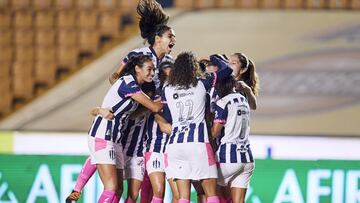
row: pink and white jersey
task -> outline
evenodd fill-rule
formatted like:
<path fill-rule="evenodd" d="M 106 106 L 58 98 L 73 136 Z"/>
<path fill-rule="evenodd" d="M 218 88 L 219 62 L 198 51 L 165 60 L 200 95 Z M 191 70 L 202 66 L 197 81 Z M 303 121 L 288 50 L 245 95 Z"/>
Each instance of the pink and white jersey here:
<path fill-rule="evenodd" d="M 136 101 L 131 98 L 131 96 L 138 93 L 142 93 L 140 87 L 132 75 L 127 75 L 120 78 L 111 86 L 104 98 L 101 107 L 104 108 L 108 108 L 112 109 L 115 118 L 111 121 L 104 119 L 101 115 L 97 115 L 89 131 L 89 135 L 99 138 L 115 142 L 118 142 L 121 137 L 121 134 L 119 134 L 119 129 L 127 120 L 130 114 L 137 109 L 138 105 Z"/>
<path fill-rule="evenodd" d="M 141 55 L 146 55 L 151 56 L 153 62 L 155 67 L 155 74 L 153 80 L 155 82 L 156 88 L 159 88 L 160 86 L 159 73 L 159 67 L 161 63 L 161 62 L 168 61 L 172 61 L 173 59 L 170 54 L 165 54 L 165 56 L 161 59 L 159 59 L 155 52 L 155 50 L 150 46 L 146 47 L 144 47 L 135 49 L 128 53 L 128 55 L 123 59 L 123 63 L 125 63 L 126 64 L 130 58 L 135 57 Z"/>
<path fill-rule="evenodd" d="M 220 163 L 244 163 L 253 162 L 253 157 L 250 148 L 249 138 L 250 128 L 250 110 L 248 102 L 244 96 L 239 93 L 231 93 L 217 101 L 215 109 L 215 116 L 214 123 L 220 123 L 224 125 L 219 139 L 220 145 L 217 151 L 217 158 Z"/>
<path fill-rule="evenodd" d="M 204 143 L 208 143 L 209 141 L 205 118 L 205 110 L 206 100 L 207 94 L 210 90 L 215 84 L 216 80 L 216 74 L 212 74 L 204 80 L 199 80 L 197 85 L 188 89 L 181 89 L 178 87 L 168 85 L 163 88 L 162 97 L 162 101 L 164 104 L 164 113 L 165 117 L 170 117 L 172 122 L 172 132 L 170 137 L 169 144 L 177 143 L 198 142 Z"/>

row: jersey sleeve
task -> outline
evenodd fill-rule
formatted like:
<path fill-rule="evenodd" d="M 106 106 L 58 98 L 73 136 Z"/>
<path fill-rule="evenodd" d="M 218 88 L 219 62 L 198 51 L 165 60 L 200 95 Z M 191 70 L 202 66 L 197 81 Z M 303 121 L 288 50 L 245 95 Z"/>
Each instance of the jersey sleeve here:
<path fill-rule="evenodd" d="M 215 87 L 216 82 L 217 78 L 217 74 L 215 73 L 211 73 L 207 75 L 205 79 L 200 79 L 200 80 L 204 85 L 205 88 L 208 93 L 210 92 L 211 88 Z"/>
<path fill-rule="evenodd" d="M 219 105 L 219 103 L 216 103 L 215 110 L 215 114 L 214 123 L 216 123 L 225 124 L 226 122 L 227 117 L 228 113 L 228 111 L 226 107 L 226 106 Z"/>
<path fill-rule="evenodd" d="M 118 93 L 122 98 L 129 97 L 130 97 L 135 94 L 143 92 L 142 91 L 140 87 L 134 80 L 130 80 L 124 79 L 124 80 L 120 85 L 118 89 Z"/>

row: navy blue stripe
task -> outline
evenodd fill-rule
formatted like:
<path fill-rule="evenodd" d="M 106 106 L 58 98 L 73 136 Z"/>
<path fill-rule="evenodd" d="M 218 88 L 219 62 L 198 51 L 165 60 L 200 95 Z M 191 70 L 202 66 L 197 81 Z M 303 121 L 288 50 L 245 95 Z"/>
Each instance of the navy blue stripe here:
<path fill-rule="evenodd" d="M 226 163 L 226 146 L 225 144 L 220 146 L 219 159 L 220 163 Z"/>
<path fill-rule="evenodd" d="M 244 152 L 240 152 L 241 159 L 241 163 L 247 163 L 246 157 L 246 153 Z"/>
<path fill-rule="evenodd" d="M 138 139 L 140 135 L 139 136 L 140 129 L 141 131 L 141 126 L 136 126 L 134 132 L 133 130 L 133 134 L 131 136 L 131 140 L 130 144 L 126 153 L 127 156 L 133 156 Z"/>
<path fill-rule="evenodd" d="M 204 142 L 204 124 L 202 121 L 199 125 L 198 136 L 198 142 Z"/>
<path fill-rule="evenodd" d="M 249 147 L 248 152 L 251 164 L 253 161 L 254 163 L 254 161 L 251 149 Z"/>
<path fill-rule="evenodd" d="M 165 138 L 165 143 L 163 148 L 162 153 L 164 153 L 166 149 L 166 147 L 170 139 L 169 138 L 171 137 L 166 134 L 163 135 L 167 136 Z"/>
<path fill-rule="evenodd" d="M 116 143 L 120 143 L 121 139 L 122 141 L 122 136 L 124 135 L 124 131 L 127 129 L 128 125 L 129 119 L 126 118 L 126 117 L 122 117 L 124 118 L 121 118 L 119 126 L 120 126 L 119 128 L 120 134 L 119 132 L 119 137 L 115 139 L 117 140 Z"/>
<path fill-rule="evenodd" d="M 112 135 L 112 139 L 114 143 L 115 142 L 118 134 L 119 132 L 120 120 L 118 119 L 113 119 L 115 120 L 114 127 Z"/>
<path fill-rule="evenodd" d="M 134 120 L 129 120 L 123 132 L 123 136 L 121 138 L 121 144 L 123 147 L 124 148 L 127 141 L 128 137 L 130 133 L 131 126 L 133 126 L 135 122 Z"/>
<path fill-rule="evenodd" d="M 235 144 L 231 144 L 230 147 L 230 163 L 237 163 L 237 146 Z"/>
<path fill-rule="evenodd" d="M 187 140 L 187 142 L 194 142 L 194 132 L 196 125 L 195 123 L 191 123 L 190 125 L 190 129 L 189 134 Z"/>
<path fill-rule="evenodd" d="M 161 62 L 157 55 L 156 54 L 156 53 L 152 46 L 149 47 L 149 48 L 153 56 L 154 55 L 156 57 L 157 65 L 156 63 L 156 68 L 159 68 Z"/>
<path fill-rule="evenodd" d="M 110 141 L 111 141 L 112 135 L 112 121 L 108 120 L 107 122 L 107 126 L 105 134 L 105 140 Z"/>
<path fill-rule="evenodd" d="M 178 128 L 179 127 L 175 127 L 171 135 L 169 144 L 172 144 L 174 141 Z"/>
<path fill-rule="evenodd" d="M 98 116 L 94 124 L 93 123 L 93 128 L 91 134 L 91 136 L 95 137 L 96 135 L 96 133 L 102 120 L 102 117 Z"/>
<path fill-rule="evenodd" d="M 143 142 L 144 144 L 145 135 L 145 133 L 146 135 L 145 130 L 143 130 L 143 132 L 141 136 L 141 139 L 139 143 L 139 147 L 137 151 L 137 157 L 143 157 L 144 154 L 143 153 L 144 146 Z M 146 126 L 143 127 L 145 127 L 144 129 L 146 129 Z"/>
<path fill-rule="evenodd" d="M 156 136 L 154 146 L 154 150 L 152 151 L 160 153 L 161 149 L 161 144 L 162 144 L 161 142 L 163 138 L 163 134 L 158 124 L 155 125 L 157 125 L 156 132 Z"/>
<path fill-rule="evenodd" d="M 179 133 L 178 136 L 177 143 L 183 143 L 184 141 L 184 137 L 185 133 L 183 132 Z"/>
<path fill-rule="evenodd" d="M 112 111 L 115 113 L 128 99 L 122 99 L 121 101 L 112 107 Z"/>
<path fill-rule="evenodd" d="M 153 133 L 152 131 L 154 123 L 154 118 L 153 114 L 151 114 L 148 119 L 147 124 L 148 122 L 147 129 L 147 138 L 146 151 L 148 152 L 150 150 L 151 144 L 153 137 Z"/>
<path fill-rule="evenodd" d="M 129 103 L 125 108 L 115 115 L 115 117 L 121 117 L 122 116 L 124 112 L 126 112 L 130 110 L 134 104 L 133 102 L 129 102 Z M 114 112 L 116 112 L 115 110 Z"/>

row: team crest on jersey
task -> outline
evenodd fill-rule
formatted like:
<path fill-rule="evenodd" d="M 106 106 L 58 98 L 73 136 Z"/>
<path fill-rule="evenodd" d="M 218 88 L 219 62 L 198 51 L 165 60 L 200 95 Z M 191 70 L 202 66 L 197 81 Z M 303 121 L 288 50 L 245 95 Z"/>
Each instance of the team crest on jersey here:
<path fill-rule="evenodd" d="M 153 168 L 157 168 L 155 169 L 160 168 L 161 162 L 160 164 L 160 160 L 159 162 L 156 158 L 153 162 Z"/>
<path fill-rule="evenodd" d="M 114 149 L 112 149 L 109 151 L 109 155 L 110 159 L 115 160 L 116 154 Z"/>

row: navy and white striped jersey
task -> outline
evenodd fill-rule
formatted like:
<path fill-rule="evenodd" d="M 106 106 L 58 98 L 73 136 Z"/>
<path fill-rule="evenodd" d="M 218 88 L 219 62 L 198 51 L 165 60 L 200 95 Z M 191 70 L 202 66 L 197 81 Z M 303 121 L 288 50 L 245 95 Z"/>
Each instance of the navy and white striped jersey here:
<path fill-rule="evenodd" d="M 250 128 L 250 110 L 249 105 L 245 97 L 239 93 L 231 93 L 217 101 L 215 109 L 215 116 L 214 123 L 220 123 L 224 125 L 219 139 L 220 145 L 217 151 L 217 158 L 220 163 L 244 163 L 253 162 L 253 157 L 250 148 L 249 138 Z"/>
<path fill-rule="evenodd" d="M 200 142 L 205 143 L 209 143 L 208 133 L 205 118 L 205 110 L 206 100 L 207 94 L 210 90 L 215 84 L 216 80 L 216 74 L 212 74 L 203 80 L 199 80 L 198 84 L 194 87 L 190 87 L 189 89 L 181 89 L 178 87 L 168 85 L 164 87 L 162 94 L 162 101 L 164 104 L 164 110 L 165 117 L 171 117 L 172 123 L 172 130 L 169 142 L 169 144 L 177 143 Z"/>
<path fill-rule="evenodd" d="M 153 114 L 151 114 L 148 119 L 147 124 L 146 143 L 146 152 L 151 152 L 164 153 L 166 148 L 166 145 L 169 139 L 169 136 L 161 131 L 159 126 L 157 122 L 156 122 Z"/>
<path fill-rule="evenodd" d="M 120 127 L 126 122 L 130 114 L 137 109 L 138 105 L 136 101 L 131 98 L 132 95 L 142 92 L 138 84 L 132 75 L 127 75 L 120 78 L 111 86 L 104 98 L 101 107 L 104 108 L 111 108 L 114 114 L 115 118 L 111 121 L 104 119 L 100 114 L 96 117 L 90 130 L 89 133 L 91 136 L 115 142 L 119 140 L 121 136 L 119 132 Z M 106 128 L 106 133 L 97 133 L 100 125 L 100 129 L 102 128 Z"/>
<path fill-rule="evenodd" d="M 156 88 L 159 88 L 160 86 L 159 73 L 159 67 L 161 63 L 161 62 L 168 61 L 172 61 L 173 59 L 170 54 L 165 54 L 165 56 L 161 59 L 159 59 L 155 52 L 155 50 L 150 46 L 148 47 L 144 47 L 132 50 L 133 51 L 129 52 L 127 56 L 123 59 L 123 63 L 127 63 L 130 58 L 135 57 L 141 55 L 147 55 L 151 56 L 153 62 L 155 67 L 155 74 L 153 78 L 154 83 L 155 81 Z"/>
<path fill-rule="evenodd" d="M 122 126 L 121 131 L 122 136 L 121 141 L 121 142 L 123 149 L 123 154 L 130 157 L 143 157 L 145 148 L 144 147 L 144 143 L 146 131 L 146 122 L 147 118 L 150 113 L 150 112 L 138 117 L 134 119 L 129 119 L 126 124 L 127 125 Z"/>

